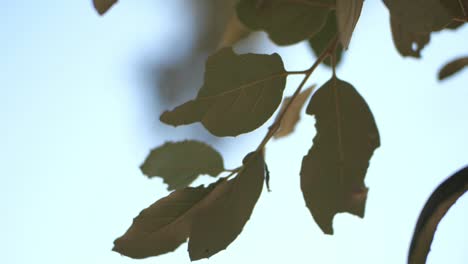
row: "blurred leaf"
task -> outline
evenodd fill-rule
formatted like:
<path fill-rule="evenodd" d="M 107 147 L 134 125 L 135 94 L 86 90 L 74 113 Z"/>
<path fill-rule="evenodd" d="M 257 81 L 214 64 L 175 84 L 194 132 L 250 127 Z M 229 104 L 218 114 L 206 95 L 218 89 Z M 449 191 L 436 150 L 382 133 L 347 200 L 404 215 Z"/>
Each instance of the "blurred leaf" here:
<path fill-rule="evenodd" d="M 93 0 L 93 3 L 94 7 L 99 14 L 102 15 L 110 9 L 117 1 L 118 0 Z"/>
<path fill-rule="evenodd" d="M 344 49 L 348 49 L 349 44 L 355 27 L 359 19 L 361 12 L 364 0 L 336 0 L 336 14 L 339 33 L 339 37 Z"/>
<path fill-rule="evenodd" d="M 447 9 L 452 16 L 459 18 L 463 18 L 468 19 L 468 13 L 467 15 L 468 9 L 468 0 L 440 0 L 441 4 Z"/>
<path fill-rule="evenodd" d="M 220 251 L 225 249 L 238 236 L 249 219 L 255 205 L 261 193 L 263 186 L 265 164 L 262 155 L 256 151 L 246 156 L 243 161 L 244 166 L 237 177 L 232 180 L 221 183 L 212 193 L 209 203 L 202 207 L 193 220 L 192 229 L 190 233 L 189 248 L 190 260 L 196 260 L 210 257 Z"/>
<path fill-rule="evenodd" d="M 209 57 L 206 64 L 205 81 L 196 98 L 177 107 L 173 110 L 164 112 L 160 118 L 162 122 L 175 126 L 188 124 L 200 121 L 214 136 L 234 136 L 254 130 L 268 120 L 281 102 L 283 91 L 285 87 L 287 74 L 285 70 L 280 56 L 276 53 L 271 55 L 250 54 L 236 55 L 231 48 L 224 48 Z"/>
<path fill-rule="evenodd" d="M 150 178 L 157 176 L 163 178 L 164 182 L 168 184 L 168 190 L 180 189 L 186 187 L 196 179 L 199 175 L 206 174 L 212 176 L 216 176 L 224 170 L 223 161 L 222 157 L 218 152 L 208 145 L 198 141 L 189 140 L 180 142 L 167 142 L 164 145 L 152 150 L 149 155 L 141 166 L 141 171 Z"/>
<path fill-rule="evenodd" d="M 294 131 L 296 125 L 300 119 L 300 112 L 303 106 L 308 98 L 315 87 L 315 85 L 303 91 L 296 97 L 289 107 L 287 111 L 284 115 L 281 121 L 279 128 L 274 135 L 274 138 L 277 139 L 286 136 L 290 134 Z M 277 118 L 284 112 L 286 107 L 289 103 L 291 101 L 291 97 L 286 97 L 283 101 L 281 108 L 278 114 Z"/>
<path fill-rule="evenodd" d="M 429 43 L 430 37 L 430 33 L 424 33 L 410 32 L 406 30 L 406 28 L 401 25 L 398 21 L 391 17 L 391 25 L 392 35 L 394 42 L 395 46 L 399 52 L 403 56 L 411 56 L 417 58 L 421 56 L 420 52 L 425 46 L 425 45 Z"/>
<path fill-rule="evenodd" d="M 253 30 L 263 30 L 267 32 L 272 41 L 279 45 L 290 45 L 304 40 L 310 38 L 320 31 L 325 24 L 328 13 L 335 5 L 335 0 L 295 0 L 291 1 L 279 0 L 240 0 L 237 6 L 237 13 L 240 20 L 248 27 Z"/>
<path fill-rule="evenodd" d="M 327 46 L 331 41 L 338 33 L 336 16 L 334 11 L 330 12 L 330 13 L 324 26 L 319 32 L 308 41 L 315 55 L 318 56 L 327 48 Z M 338 45 L 335 51 L 335 60 L 336 65 L 340 64 L 343 51 L 341 44 Z M 328 66 L 332 66 L 330 60 L 325 60 L 323 63 Z"/>
<path fill-rule="evenodd" d="M 445 79 L 462 70 L 463 68 L 468 66 L 468 57 L 463 57 L 454 60 L 450 62 L 443 66 L 441 70 L 439 72 L 438 79 L 441 80 Z"/>
<path fill-rule="evenodd" d="M 232 46 L 242 39 L 248 36 L 250 32 L 239 20 L 236 13 L 233 13 L 227 24 L 220 42 L 219 47 L 220 48 L 222 48 Z"/>
<path fill-rule="evenodd" d="M 131 226 L 124 235 L 114 241 L 114 246 L 113 250 L 119 253 L 132 258 L 144 258 L 159 255 L 173 251 L 188 239 L 190 232 L 193 218 L 195 213 L 203 205 L 212 202 L 214 189 L 227 182 L 223 179 L 207 187 L 187 188 L 174 191 L 170 195 L 159 200 L 141 212 L 133 221 Z"/>
<path fill-rule="evenodd" d="M 426 260 L 429 253 L 434 234 L 439 223 L 453 204 L 466 192 L 468 191 L 468 167 L 466 167 L 447 179 L 441 184 L 437 188 L 431 195 L 419 216 L 412 239 L 409 252 L 408 259 L 408 264 L 421 264 L 426 263 Z"/>
<path fill-rule="evenodd" d="M 335 214 L 341 212 L 347 212 L 362 217 L 364 216 L 365 204 L 368 190 L 364 183 L 364 178 L 369 165 L 369 161 L 375 149 L 380 146 L 379 134 L 372 114 L 367 104 L 352 85 L 333 77 L 314 94 L 307 108 L 306 112 L 311 115 L 315 115 L 316 123 L 316 135 L 313 141 L 313 146 L 303 159 L 301 171 L 301 187 L 306 204 L 315 220 L 325 234 L 333 234 L 332 222 Z"/>

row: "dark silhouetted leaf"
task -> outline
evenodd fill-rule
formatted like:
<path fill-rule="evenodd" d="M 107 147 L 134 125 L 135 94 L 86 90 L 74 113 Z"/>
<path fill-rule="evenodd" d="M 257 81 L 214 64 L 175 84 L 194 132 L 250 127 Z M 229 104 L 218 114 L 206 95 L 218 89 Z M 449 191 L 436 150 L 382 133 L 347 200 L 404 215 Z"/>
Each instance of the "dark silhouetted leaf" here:
<path fill-rule="evenodd" d="M 303 159 L 301 171 L 301 187 L 306 204 L 315 220 L 325 234 L 333 234 L 332 222 L 335 214 L 341 212 L 348 212 L 361 217 L 364 217 L 365 204 L 368 190 L 363 181 L 373 152 L 380 145 L 379 134 L 372 113 L 364 100 L 350 84 L 333 77 L 314 94 L 307 108 L 306 112 L 311 115 L 315 115 L 317 133 L 313 141 L 313 146 Z"/>
<path fill-rule="evenodd" d="M 328 45 L 332 40 L 338 33 L 337 22 L 336 16 L 334 11 L 330 12 L 330 13 L 324 26 L 317 34 L 308 41 L 310 45 L 316 56 L 318 56 L 324 52 Z M 338 45 L 335 51 L 335 62 L 337 66 L 340 63 L 343 51 L 341 44 Z M 332 66 L 330 60 L 324 60 L 324 64 L 328 66 Z"/>
<path fill-rule="evenodd" d="M 339 33 L 339 38 L 344 48 L 347 49 L 349 45 L 354 29 L 359 19 L 361 12 L 364 0 L 336 0 L 336 14 Z"/>
<path fill-rule="evenodd" d="M 240 0 L 237 6 L 237 11 L 239 19 L 248 27 L 253 30 L 263 30 L 267 32 L 272 41 L 279 45 L 290 45 L 310 38 L 320 31 L 326 21 L 329 10 L 335 6 L 335 0 L 269 0 L 265 1 L 261 0 Z"/>
<path fill-rule="evenodd" d="M 157 176 L 163 178 L 164 182 L 168 184 L 168 190 L 172 190 L 186 187 L 196 179 L 200 174 L 206 174 L 212 176 L 216 176 L 224 170 L 223 161 L 222 157 L 218 152 L 208 145 L 198 141 L 189 140 L 180 142 L 166 142 L 163 146 L 153 149 L 140 168 L 142 172 L 150 178 Z"/>
<path fill-rule="evenodd" d="M 141 212 L 133 221 L 131 226 L 124 235 L 114 241 L 114 251 L 132 258 L 143 258 L 160 255 L 169 252 L 173 251 L 179 246 L 186 241 L 189 235 L 194 214 L 202 204 L 212 202 L 212 193 L 214 188 L 227 182 L 223 179 L 206 188 L 201 186 L 196 188 L 187 188 L 174 191 L 170 195 L 159 200 Z"/>
<path fill-rule="evenodd" d="M 442 30 L 451 23 L 453 17 L 440 2 L 440 0 L 414 0 L 410 1 L 406 0 L 383 0 L 390 12 L 393 39 L 398 50 L 403 56 L 407 56 L 420 57 L 420 51 L 429 41 L 431 32 Z M 418 47 L 413 50 L 412 46 L 414 42 Z"/>
<path fill-rule="evenodd" d="M 468 19 L 468 0 L 440 0 L 441 4 L 447 9 L 452 16 L 459 18 L 464 18 Z"/>
<path fill-rule="evenodd" d="M 394 42 L 395 46 L 401 55 L 406 57 L 407 56 L 418 58 L 422 55 L 420 53 L 424 46 L 429 43 L 430 37 L 430 33 L 424 33 L 410 32 L 406 30 L 406 28 L 401 25 L 398 21 L 391 17 L 391 25 L 392 35 Z"/>
<path fill-rule="evenodd" d="M 315 86 L 312 86 L 305 90 L 300 93 L 294 100 L 289 107 L 287 111 L 284 115 L 281 121 L 279 128 L 274 135 L 275 139 L 287 136 L 293 132 L 297 123 L 300 119 L 300 112 L 303 106 L 310 95 Z M 285 108 L 289 103 L 291 101 L 291 97 L 286 97 L 283 102 L 280 110 L 278 114 L 277 118 L 284 112 Z"/>
<path fill-rule="evenodd" d="M 101 15 L 102 15 L 110 9 L 117 1 L 118 0 L 93 0 L 93 4 L 97 12 Z"/>
<path fill-rule="evenodd" d="M 408 258 L 408 264 L 421 264 L 425 263 L 430 250 L 430 247 L 438 224 L 450 208 L 464 193 L 468 191 L 468 167 L 466 167 L 459 171 L 443 182 L 432 194 L 426 203 L 418 219 L 411 243 Z"/>
<path fill-rule="evenodd" d="M 256 152 L 248 155 L 243 159 L 244 167 L 236 178 L 230 181 L 222 183 L 212 192 L 212 197 L 213 201 L 202 208 L 197 213 L 193 221 L 189 244 L 189 252 L 191 260 L 196 260 L 209 257 L 226 248 L 239 234 L 248 220 L 261 193 L 263 186 L 265 167 L 263 157 L 260 153 Z"/>
<path fill-rule="evenodd" d="M 446 64 L 439 72 L 438 76 L 439 80 L 442 80 L 451 76 L 456 73 L 460 71 L 464 68 L 468 66 L 468 57 L 463 57 L 454 60 Z"/>
<path fill-rule="evenodd" d="M 250 54 L 236 55 L 231 48 L 224 48 L 208 58 L 206 65 L 204 84 L 194 100 L 187 102 L 171 111 L 164 112 L 161 116 L 161 121 L 174 126 L 200 122 L 213 134 L 217 136 L 234 136 L 254 130 L 268 120 L 280 104 L 285 86 L 287 74 L 285 70 L 280 56 L 276 53 L 271 55 Z"/>

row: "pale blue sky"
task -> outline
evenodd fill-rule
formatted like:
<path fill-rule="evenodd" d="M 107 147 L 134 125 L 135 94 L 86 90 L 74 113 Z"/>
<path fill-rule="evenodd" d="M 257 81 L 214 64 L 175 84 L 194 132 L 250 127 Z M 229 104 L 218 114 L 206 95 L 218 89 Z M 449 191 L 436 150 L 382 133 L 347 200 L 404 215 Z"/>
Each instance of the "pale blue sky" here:
<path fill-rule="evenodd" d="M 96 263 L 189 263 L 185 243 L 174 253 L 144 260 L 132 260 L 111 251 L 113 240 L 125 231 L 139 211 L 167 194 L 161 180 L 147 180 L 138 169 L 150 149 L 168 140 L 184 140 L 186 130 L 167 128 L 158 122 L 159 113 L 150 113 L 151 101 L 145 92 L 146 87 L 138 68 L 142 56 L 158 54 L 162 65 L 179 52 L 186 52 L 188 44 L 180 41 L 181 35 L 190 34 L 191 25 L 179 8 L 186 1 L 122 1 L 104 17 L 98 17 L 88 1 L 21 1 L 4 1 L 0 10 L 0 30 L 1 34 L 0 91 L 0 173 L 2 181 L 0 195 L 1 263 L 69 264 Z M 358 25 L 345 61 L 338 71 L 339 77 L 353 84 L 365 98 L 373 111 L 381 134 L 382 145 L 372 158 L 366 181 L 370 189 L 365 220 L 348 215 L 338 215 L 334 221 L 335 236 L 323 235 L 306 209 L 299 187 L 299 172 L 301 159 L 311 145 L 314 134 L 313 117 L 303 117 L 293 136 L 269 144 L 267 154 L 273 192 L 263 194 L 250 220 L 237 240 L 225 250 L 204 263 L 404 263 L 415 223 L 422 206 L 434 188 L 445 178 L 468 163 L 468 84 L 468 71 L 441 83 L 436 80 L 437 69 L 451 58 L 467 54 L 468 28 L 433 35 L 431 43 L 423 52 L 423 60 L 402 59 L 394 48 L 390 35 L 388 12 L 381 1 L 366 1 L 362 17 Z M 468 197 L 463 197 L 450 211 L 439 227 L 429 259 L 429 263 L 466 263 L 468 259 Z M 280 53 L 288 70 L 303 70 L 314 61 L 305 43 L 282 49 L 267 43 L 264 33 L 256 35 L 265 40 L 265 47 L 254 52 Z M 266 131 L 265 125 L 254 133 L 222 141 L 229 149 L 221 149 L 228 167 L 236 167 L 245 154 L 253 149 Z M 313 74 L 311 83 L 323 84 L 331 73 L 323 67 Z M 299 80 L 290 77 L 286 94 L 291 93 Z M 237 50 L 247 52 L 241 43 Z"/>

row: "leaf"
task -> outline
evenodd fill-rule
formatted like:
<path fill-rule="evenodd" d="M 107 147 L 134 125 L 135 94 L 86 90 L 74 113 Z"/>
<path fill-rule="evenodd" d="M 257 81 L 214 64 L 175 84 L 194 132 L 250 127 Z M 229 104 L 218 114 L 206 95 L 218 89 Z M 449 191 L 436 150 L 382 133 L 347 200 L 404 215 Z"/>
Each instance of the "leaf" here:
<path fill-rule="evenodd" d="M 336 0 L 336 14 L 339 33 L 339 37 L 344 49 L 348 49 L 349 44 L 355 27 L 359 19 L 361 12 L 364 0 Z"/>
<path fill-rule="evenodd" d="M 312 91 L 315 87 L 315 85 L 303 91 L 296 97 L 289 107 L 287 111 L 284 115 L 281 121 L 280 126 L 274 135 L 275 140 L 276 139 L 284 137 L 292 133 L 294 130 L 297 123 L 300 119 L 300 112 L 305 102 L 309 97 Z M 283 102 L 280 110 L 277 117 L 278 119 L 282 113 L 291 100 L 291 97 L 286 97 Z"/>
<path fill-rule="evenodd" d="M 326 49 L 328 45 L 337 34 L 338 31 L 337 26 L 337 19 L 334 11 L 331 11 L 323 28 L 314 36 L 308 41 L 315 55 L 318 56 Z M 335 62 L 337 66 L 340 63 L 342 55 L 343 48 L 339 43 L 335 51 Z M 331 67 L 331 63 L 330 60 L 324 60 L 324 64 Z"/>
<path fill-rule="evenodd" d="M 236 14 L 237 13 L 233 13 L 227 24 L 220 42 L 219 44 L 219 48 L 222 48 L 232 46 L 242 39 L 248 36 L 250 32 L 239 20 Z"/>
<path fill-rule="evenodd" d="M 452 16 L 459 18 L 463 18 L 468 19 L 468 0 L 440 0 L 441 4 L 445 7 Z"/>
<path fill-rule="evenodd" d="M 442 184 L 441 183 L 431 195 L 424 207 L 418 219 L 412 239 L 409 252 L 408 259 L 408 264 L 421 264 L 426 263 L 427 256 L 429 253 L 434 234 L 439 223 L 453 204 L 466 192 L 468 191 L 468 166 L 446 179 Z"/>
<path fill-rule="evenodd" d="M 252 152 L 243 159 L 244 167 L 237 177 L 216 188 L 213 192 L 213 200 L 201 209 L 194 218 L 190 235 L 189 246 L 189 253 L 191 261 L 210 257 L 220 251 L 225 249 L 239 234 L 248 220 L 261 193 L 263 186 L 265 164 L 262 155 L 257 152 Z"/>
<path fill-rule="evenodd" d="M 164 182 L 168 184 L 168 190 L 172 190 L 186 187 L 196 179 L 199 175 L 204 174 L 212 176 L 216 176 L 224 170 L 223 160 L 220 154 L 207 144 L 197 141 L 189 140 L 179 142 L 166 142 L 163 146 L 153 149 L 145 161 L 140 167 L 141 171 L 150 178 L 158 176 L 163 178 Z"/>
<path fill-rule="evenodd" d="M 468 66 L 468 57 L 463 57 L 453 60 L 442 67 L 442 68 L 439 72 L 438 79 L 441 80 L 445 79 L 460 71 L 464 68 Z"/>
<path fill-rule="evenodd" d="M 240 0 L 237 6 L 237 13 L 240 20 L 248 27 L 253 30 L 263 30 L 267 32 L 271 40 L 279 45 L 290 45 L 310 38 L 320 31 L 325 24 L 328 13 L 335 5 L 335 0 L 244 0 Z"/>
<path fill-rule="evenodd" d="M 268 120 L 280 104 L 285 86 L 287 74 L 285 70 L 280 56 L 276 53 L 271 55 L 250 54 L 236 55 L 231 48 L 223 48 L 207 59 L 204 83 L 195 99 L 185 103 L 171 111 L 166 111 L 161 115 L 160 120 L 165 123 L 176 126 L 197 122 L 201 122 L 211 133 L 217 136 L 234 136 L 254 130 Z"/>
<path fill-rule="evenodd" d="M 191 260 L 208 257 L 225 248 L 236 238 L 249 218 L 254 206 L 260 195 L 263 186 L 264 172 L 264 163 L 262 155 L 258 153 L 250 153 L 244 160 L 244 169 L 232 180 L 221 179 L 207 187 L 187 188 L 176 190 L 166 197 L 159 200 L 141 212 L 134 220 L 131 226 L 124 235 L 114 241 L 114 251 L 132 258 L 143 258 L 160 255 L 175 250 L 190 237 L 189 249 Z"/>
<path fill-rule="evenodd" d="M 211 194 L 216 187 L 224 183 L 224 178 L 206 188 L 202 186 L 195 188 L 190 187 L 174 191 L 168 196 L 161 199 L 142 211 L 133 221 L 131 226 L 124 235 L 114 241 L 114 246 L 113 250 L 126 256 L 137 259 L 160 255 L 169 252 L 173 251 L 186 241 L 190 233 L 191 225 L 194 214 L 201 204 L 210 202 Z"/>
<path fill-rule="evenodd" d="M 401 55 L 405 57 L 408 56 L 418 58 L 421 56 L 420 51 L 429 43 L 430 37 L 430 33 L 423 33 L 411 32 L 407 31 L 405 27 L 404 27 L 397 21 L 393 18 L 391 18 L 391 23 L 392 35 L 394 42 L 395 46 Z"/>
<path fill-rule="evenodd" d="M 117 1 L 118 0 L 93 0 L 93 3 L 94 7 L 99 14 L 100 15 L 102 15 L 110 9 Z"/>
<path fill-rule="evenodd" d="M 364 183 L 364 178 L 373 152 L 380 145 L 379 134 L 373 116 L 367 104 L 352 85 L 334 77 L 314 94 L 307 108 L 306 112 L 311 115 L 315 115 L 316 123 L 316 135 L 313 141 L 313 146 L 303 159 L 301 171 L 301 187 L 306 204 L 315 220 L 325 234 L 333 234 L 332 221 L 335 213 L 346 212 L 362 217 L 364 216 L 365 204 L 368 190 Z"/>

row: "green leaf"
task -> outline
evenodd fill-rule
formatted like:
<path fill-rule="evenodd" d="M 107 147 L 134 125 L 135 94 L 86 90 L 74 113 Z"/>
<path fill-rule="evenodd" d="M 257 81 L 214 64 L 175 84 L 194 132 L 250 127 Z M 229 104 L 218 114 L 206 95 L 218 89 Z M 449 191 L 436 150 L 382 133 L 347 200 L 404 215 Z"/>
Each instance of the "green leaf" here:
<path fill-rule="evenodd" d="M 311 115 L 315 115 L 316 123 L 316 135 L 313 141 L 313 146 L 303 159 L 301 171 L 301 187 L 306 204 L 315 220 L 325 234 L 333 234 L 332 222 L 335 214 L 341 212 L 348 212 L 361 217 L 364 217 L 365 204 L 368 190 L 364 183 L 364 178 L 373 152 L 380 145 L 379 134 L 373 116 L 367 104 L 352 85 L 333 77 L 314 94 L 307 108 L 306 112 Z"/>
<path fill-rule="evenodd" d="M 324 26 L 317 34 L 308 41 L 315 55 L 318 56 L 324 52 L 328 45 L 332 40 L 338 33 L 337 22 L 336 16 L 334 11 L 330 12 L 330 13 Z M 341 44 L 338 45 L 335 51 L 335 60 L 336 65 L 340 64 L 343 51 Z M 331 67 L 331 63 L 330 60 L 324 60 L 324 64 Z"/>
<path fill-rule="evenodd" d="M 390 11 L 393 39 L 398 50 L 404 56 L 408 56 L 419 57 L 420 51 L 429 41 L 429 37 L 431 32 L 442 30 L 449 25 L 452 21 L 453 16 L 448 11 L 441 3 L 440 0 L 414 0 L 410 1 L 406 0 L 384 0 L 384 2 Z M 413 42 L 418 45 L 417 49 L 412 49 Z"/>
<path fill-rule="evenodd" d="M 361 12 L 364 0 L 336 0 L 336 14 L 339 33 L 339 37 L 344 49 L 348 49 L 349 44 L 355 27 L 359 19 Z"/>
<path fill-rule="evenodd" d="M 284 115 L 281 121 L 280 126 L 276 132 L 275 131 L 274 138 L 276 139 L 284 137 L 290 134 L 294 131 L 296 125 L 300 119 L 300 112 L 307 99 L 308 99 L 312 91 L 315 87 L 315 85 L 303 91 L 299 94 L 297 96 L 288 108 L 287 112 Z M 283 101 L 281 108 L 278 114 L 277 118 L 279 118 L 284 111 L 286 107 L 291 102 L 291 97 L 286 97 Z"/>
<path fill-rule="evenodd" d="M 432 241 L 437 227 L 439 223 L 453 204 L 466 192 L 468 191 L 468 168 L 467 166 L 444 181 L 431 195 L 419 216 L 412 239 L 408 256 L 408 264 L 421 264 L 425 263 L 430 250 Z"/>
<path fill-rule="evenodd" d="M 442 80 L 447 78 L 460 71 L 464 68 L 468 66 L 468 57 L 460 57 L 462 58 L 455 59 L 443 66 L 438 75 L 439 80 Z"/>
<path fill-rule="evenodd" d="M 265 165 L 262 154 L 258 152 L 253 152 L 246 156 L 243 161 L 244 167 L 237 177 L 230 181 L 225 182 L 219 185 L 213 192 L 213 201 L 200 209 L 193 221 L 189 244 L 189 253 L 191 261 L 209 257 L 226 248 L 239 234 L 248 220 L 262 191 L 265 172 Z"/>
<path fill-rule="evenodd" d="M 240 0 L 237 6 L 237 11 L 239 19 L 248 27 L 253 30 L 263 30 L 267 32 L 272 41 L 279 45 L 290 45 L 310 38 L 320 31 L 325 24 L 328 13 L 335 5 L 335 0 Z"/>
<path fill-rule="evenodd" d="M 421 50 L 429 43 L 430 37 L 430 33 L 425 33 L 411 32 L 406 30 L 406 28 L 401 25 L 398 21 L 391 17 L 391 23 L 392 35 L 394 42 L 395 46 L 401 55 L 405 57 L 408 56 L 419 58 L 421 55 Z"/>
<path fill-rule="evenodd" d="M 217 136 L 234 136 L 254 130 L 267 121 L 275 111 L 281 102 L 283 91 L 285 87 L 287 74 L 285 70 L 280 56 L 276 53 L 271 55 L 250 54 L 236 55 L 231 48 L 223 48 L 207 59 L 204 83 L 195 99 L 185 103 L 171 111 L 166 111 L 161 115 L 160 120 L 165 123 L 176 126 L 200 122 L 213 134 Z"/>
<path fill-rule="evenodd" d="M 216 176 L 224 170 L 223 161 L 222 157 L 218 152 L 208 145 L 198 141 L 189 140 L 180 142 L 167 142 L 163 145 L 152 150 L 146 160 L 140 167 L 141 171 L 150 178 L 157 176 L 163 178 L 164 182 L 168 184 L 168 190 L 172 190 L 186 187 L 196 179 L 199 175 L 206 174 L 212 176 Z"/>
<path fill-rule="evenodd" d="M 93 3 L 94 7 L 99 14 L 102 15 L 110 9 L 117 1 L 118 0 L 93 0 Z"/>

